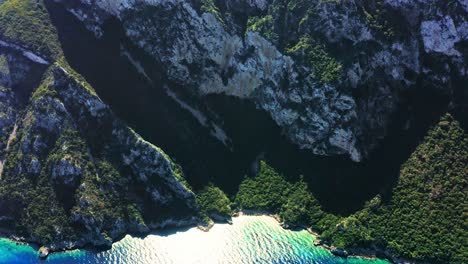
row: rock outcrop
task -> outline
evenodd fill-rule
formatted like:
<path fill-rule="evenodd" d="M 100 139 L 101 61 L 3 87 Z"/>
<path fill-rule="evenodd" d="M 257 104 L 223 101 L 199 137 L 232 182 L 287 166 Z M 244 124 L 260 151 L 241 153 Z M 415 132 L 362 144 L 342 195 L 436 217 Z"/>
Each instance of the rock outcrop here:
<path fill-rule="evenodd" d="M 17 234 L 29 242 L 36 242 L 45 246 L 52 251 L 89 245 L 109 247 L 112 242 L 128 233 L 147 233 L 152 226 L 195 224 L 197 211 L 194 194 L 184 179 L 181 169 L 162 150 L 143 139 L 116 116 L 106 104 L 102 102 L 90 85 L 68 65 L 64 58 L 51 56 L 39 61 L 40 51 L 23 44 L 21 38 L 11 45 L 3 28 L 18 26 L 1 24 L 0 30 L 0 92 L 0 225 L 13 234 Z M 26 7 L 35 10 L 46 10 L 40 2 L 26 1 Z M 58 41 L 56 37 L 47 41 Z"/>

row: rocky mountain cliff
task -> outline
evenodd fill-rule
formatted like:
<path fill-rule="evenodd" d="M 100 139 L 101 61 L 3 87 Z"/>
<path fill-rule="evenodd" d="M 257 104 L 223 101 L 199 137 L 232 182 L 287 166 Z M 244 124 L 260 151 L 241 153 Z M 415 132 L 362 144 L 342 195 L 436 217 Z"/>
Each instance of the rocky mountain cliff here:
<path fill-rule="evenodd" d="M 460 94 L 466 102 L 466 81 L 467 1 L 462 1 L 324 1 L 274 0 L 266 1 L 216 1 L 212 0 L 194 1 L 99 1 L 59 1 L 98 37 L 102 36 L 104 23 L 111 18 L 118 19 L 128 39 L 152 61 L 161 66 L 168 81 L 182 87 L 184 92 L 202 99 L 193 104 L 203 104 L 203 97 L 209 94 L 222 94 L 251 100 L 261 110 L 267 112 L 282 129 L 284 134 L 299 147 L 320 155 L 348 154 L 353 161 L 363 160 L 385 135 L 394 115 L 405 101 L 407 93 L 427 93 L 440 95 L 444 104 L 461 103 Z M 406 124 L 411 125 L 411 115 Z"/>
<path fill-rule="evenodd" d="M 437 1 L 381 0 L 375 1 L 353 0 L 225 0 L 0 0 L 0 227 L 9 233 L 58 249 L 90 245 L 105 246 L 127 233 L 145 233 L 153 228 L 197 222 L 198 207 L 189 185 L 204 177 L 201 186 L 208 181 L 223 181 L 235 189 L 240 178 L 270 151 L 285 163 L 308 165 L 314 175 L 305 175 L 306 181 L 319 174 L 322 166 L 341 177 L 328 179 L 336 186 L 373 197 L 379 191 L 355 190 L 346 184 L 353 180 L 362 189 L 371 177 L 374 182 L 385 181 L 379 175 L 399 170 L 403 156 L 391 162 L 385 159 L 394 153 L 383 155 L 400 136 L 426 129 L 446 111 L 459 112 L 462 117 L 468 117 L 468 86 L 466 62 L 468 51 L 468 4 L 466 0 Z M 198 171 L 187 183 L 179 166 L 155 144 L 171 140 L 167 153 L 176 153 L 185 169 L 196 167 Z M 315 159 L 297 163 L 288 154 L 292 152 Z M 338 191 L 324 188 L 325 192 L 337 196 Z M 279 145 L 265 151 L 263 145 Z M 368 165 L 381 155 L 379 163 Z M 364 170 L 369 178 L 359 178 Z M 95 43 L 108 45 L 97 49 Z M 94 81 L 91 86 L 83 75 Z M 151 127 L 135 131 L 129 125 L 136 128 Z M 146 141 L 138 133 L 145 134 Z"/>

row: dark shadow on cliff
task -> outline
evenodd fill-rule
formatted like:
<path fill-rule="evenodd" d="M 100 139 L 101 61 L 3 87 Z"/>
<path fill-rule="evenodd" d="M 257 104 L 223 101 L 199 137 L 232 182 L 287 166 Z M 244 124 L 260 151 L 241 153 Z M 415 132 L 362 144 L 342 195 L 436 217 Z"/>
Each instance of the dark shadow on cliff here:
<path fill-rule="evenodd" d="M 233 142 L 231 151 L 210 135 L 210 130 L 199 124 L 189 112 L 183 109 L 164 92 L 163 85 L 167 84 L 176 91 L 183 93 L 183 89 L 167 82 L 162 73 L 161 66 L 149 60 L 125 38 L 120 24 L 116 21 L 106 21 L 104 37 L 98 40 L 74 17 L 58 5 L 48 0 L 47 6 L 51 14 L 53 22 L 57 28 L 66 57 L 71 66 L 86 78 L 105 102 L 110 105 L 114 112 L 147 140 L 162 148 L 182 166 L 190 184 L 197 189 L 211 181 L 232 195 L 245 175 L 251 173 L 252 164 L 261 153 L 265 153 L 265 157 L 271 165 L 292 179 L 297 179 L 299 175 L 304 175 L 314 193 L 327 210 L 347 214 L 360 208 L 365 201 L 380 193 L 389 194 L 397 180 L 400 167 L 422 139 L 429 127 L 434 124 L 446 109 L 446 102 L 433 93 L 423 92 L 423 86 L 406 94 L 389 130 L 389 135 L 377 149 L 372 152 L 369 159 L 361 163 L 352 162 L 346 157 L 319 157 L 292 144 L 282 135 L 280 130 L 266 113 L 257 110 L 252 103 L 231 97 L 216 95 L 206 96 L 203 103 L 216 113 L 223 121 L 225 130 Z M 125 57 L 121 55 L 121 44 L 143 63 L 152 83 L 145 79 Z M 413 122 L 408 130 L 403 129 L 407 115 L 412 115 Z"/>

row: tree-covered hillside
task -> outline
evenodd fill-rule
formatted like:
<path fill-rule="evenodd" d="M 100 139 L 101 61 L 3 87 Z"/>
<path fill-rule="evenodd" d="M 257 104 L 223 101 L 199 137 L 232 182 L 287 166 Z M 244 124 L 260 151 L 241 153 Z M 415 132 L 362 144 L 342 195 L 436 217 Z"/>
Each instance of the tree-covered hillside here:
<path fill-rule="evenodd" d="M 468 259 L 468 223 L 467 214 L 468 210 L 467 189 L 468 161 L 468 138 L 458 122 L 448 113 L 440 121 L 428 134 L 422 143 L 401 168 L 399 180 L 389 199 L 385 200 L 378 196 L 367 203 L 363 209 L 348 217 L 343 217 L 323 212 L 317 201 L 310 193 L 303 181 L 293 184 L 288 182 L 272 168 L 262 161 L 260 173 L 255 178 L 246 178 L 240 186 L 236 201 L 241 208 L 250 208 L 266 209 L 279 214 L 283 221 L 298 224 L 308 224 L 322 233 L 322 239 L 338 247 L 346 248 L 367 247 L 375 245 L 382 249 L 386 249 L 394 256 L 429 261 L 437 263 L 466 263 Z"/>

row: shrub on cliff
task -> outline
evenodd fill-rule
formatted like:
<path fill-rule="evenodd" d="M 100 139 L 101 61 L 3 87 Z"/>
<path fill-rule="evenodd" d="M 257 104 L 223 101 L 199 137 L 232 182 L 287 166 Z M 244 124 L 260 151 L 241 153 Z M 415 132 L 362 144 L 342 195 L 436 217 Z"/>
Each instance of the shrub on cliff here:
<path fill-rule="evenodd" d="M 342 64 L 329 55 L 326 51 L 323 45 L 312 39 L 313 38 L 307 35 L 301 37 L 298 43 L 286 51 L 304 65 L 311 68 L 313 72 L 314 77 L 318 79 L 322 84 L 337 82 L 340 78 L 342 71 Z"/>
<path fill-rule="evenodd" d="M 247 177 L 241 184 L 236 199 L 237 205 L 242 209 L 255 209 L 266 210 L 279 215 L 282 221 L 295 225 L 309 225 L 318 221 L 322 218 L 323 213 L 318 202 L 309 190 L 307 185 L 302 179 L 295 183 L 288 182 L 282 175 L 277 172 L 265 162 L 261 161 L 259 173 L 254 177 Z"/>
<path fill-rule="evenodd" d="M 210 216 L 214 214 L 225 217 L 229 217 L 231 213 L 231 208 L 229 199 L 223 191 L 217 187 L 212 185 L 208 185 L 199 192 L 197 193 L 196 198 L 197 203 L 200 208 L 201 214 L 204 216 Z"/>
<path fill-rule="evenodd" d="M 239 187 L 239 191 L 236 197 L 236 202 L 241 209 L 253 209 L 266 210 L 274 212 L 277 212 L 286 201 L 288 195 L 290 190 L 290 184 L 285 180 L 283 176 L 278 173 L 264 161 L 261 161 L 259 173 L 254 177 L 246 177 Z"/>
<path fill-rule="evenodd" d="M 289 194 L 286 200 L 286 203 L 283 204 L 279 213 L 281 220 L 288 223 L 292 223 L 298 225 L 303 225 L 307 226 L 321 219 L 323 213 L 319 203 L 311 193 L 306 183 L 301 179 L 300 181 L 291 185 L 290 186 Z"/>

